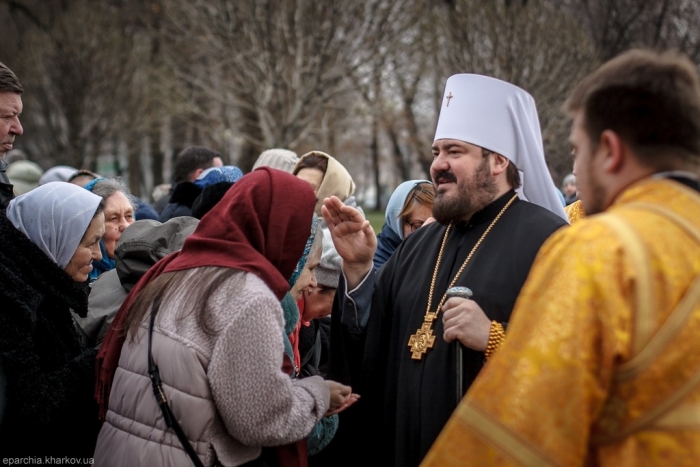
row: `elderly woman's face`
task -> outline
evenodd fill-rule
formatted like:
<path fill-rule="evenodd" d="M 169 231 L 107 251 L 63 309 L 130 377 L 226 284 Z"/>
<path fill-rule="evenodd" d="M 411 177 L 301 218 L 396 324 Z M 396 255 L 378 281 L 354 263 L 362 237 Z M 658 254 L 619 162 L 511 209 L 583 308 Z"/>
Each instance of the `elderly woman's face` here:
<path fill-rule="evenodd" d="M 315 193 L 317 194 L 325 175 L 321 170 L 314 168 L 303 168 L 297 173 L 297 177 L 308 182 L 312 187 Z"/>
<path fill-rule="evenodd" d="M 105 206 L 104 210 L 105 220 L 105 232 L 103 237 L 103 241 L 108 257 L 114 259 L 116 244 L 125 228 L 134 222 L 134 215 L 133 208 L 127 197 L 121 191 L 117 191 L 105 200 Z"/>
<path fill-rule="evenodd" d="M 310 287 L 316 287 L 317 284 L 314 270 L 320 262 L 322 252 L 322 248 L 317 248 L 316 251 L 312 252 L 307 259 L 305 265 L 296 282 L 292 287 L 290 291 L 291 296 L 293 297 L 295 301 L 301 299 L 304 290 Z"/>
<path fill-rule="evenodd" d="M 312 319 L 323 318 L 330 315 L 332 310 L 333 302 L 337 289 L 318 285 L 317 287 L 310 287 L 304 290 L 304 309 L 302 317 L 304 321 L 311 321 Z"/>
<path fill-rule="evenodd" d="M 104 214 L 99 214 L 93 218 L 70 261 L 64 270 L 75 282 L 85 282 L 93 268 L 92 261 L 100 261 L 102 258 L 99 245 L 99 241 L 102 237 L 105 231 Z"/>

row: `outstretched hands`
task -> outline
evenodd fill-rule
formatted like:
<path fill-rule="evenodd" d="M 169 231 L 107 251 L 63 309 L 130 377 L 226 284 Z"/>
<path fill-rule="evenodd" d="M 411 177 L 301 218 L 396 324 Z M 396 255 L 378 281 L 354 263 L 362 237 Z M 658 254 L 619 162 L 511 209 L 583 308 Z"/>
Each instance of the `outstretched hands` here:
<path fill-rule="evenodd" d="M 346 206 L 339 198 L 333 196 L 324 200 L 322 212 L 332 237 L 336 250 L 343 260 L 343 270 L 348 281 L 348 290 L 353 289 L 366 275 L 372 268 L 373 257 L 377 247 L 376 235 L 368 220 L 366 220 L 358 210 L 350 206 Z"/>
<path fill-rule="evenodd" d="M 358 394 L 352 393 L 351 387 L 342 384 L 331 380 L 324 380 L 330 391 L 330 404 L 329 408 L 325 414 L 326 417 L 331 416 L 341 412 L 356 402 L 360 397 Z"/>

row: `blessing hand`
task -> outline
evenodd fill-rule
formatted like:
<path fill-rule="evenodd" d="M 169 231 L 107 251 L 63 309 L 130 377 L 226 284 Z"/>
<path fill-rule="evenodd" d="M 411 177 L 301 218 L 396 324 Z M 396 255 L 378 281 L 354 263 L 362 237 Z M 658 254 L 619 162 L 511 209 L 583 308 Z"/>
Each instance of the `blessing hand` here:
<path fill-rule="evenodd" d="M 372 268 L 373 257 L 377 247 L 376 235 L 371 225 L 357 209 L 343 204 L 339 198 L 332 196 L 325 199 L 322 209 L 323 215 L 332 237 L 335 248 L 343 260 L 343 271 L 348 281 L 348 290 L 352 290 L 366 275 Z"/>

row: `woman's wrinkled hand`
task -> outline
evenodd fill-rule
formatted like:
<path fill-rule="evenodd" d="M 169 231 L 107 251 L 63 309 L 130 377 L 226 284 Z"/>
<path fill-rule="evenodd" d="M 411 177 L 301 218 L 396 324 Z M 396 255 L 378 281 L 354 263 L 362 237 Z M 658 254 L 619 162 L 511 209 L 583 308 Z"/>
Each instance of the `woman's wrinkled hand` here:
<path fill-rule="evenodd" d="M 324 416 L 331 416 L 341 412 L 356 402 L 361 397 L 357 394 L 352 393 L 351 387 L 331 380 L 324 380 L 330 391 L 330 405 Z"/>

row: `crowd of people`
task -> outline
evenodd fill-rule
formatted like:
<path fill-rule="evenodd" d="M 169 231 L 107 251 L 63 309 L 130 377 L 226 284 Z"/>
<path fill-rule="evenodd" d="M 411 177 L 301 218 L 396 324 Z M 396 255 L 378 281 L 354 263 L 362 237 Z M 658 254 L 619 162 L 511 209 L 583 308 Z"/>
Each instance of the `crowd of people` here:
<path fill-rule="evenodd" d="M 389 198 L 383 229 L 377 234 L 356 202 L 354 178 L 338 159 L 318 149 L 299 156 L 289 149 L 275 148 L 262 152 L 250 173 L 224 163 L 221 153 L 194 145 L 177 154 L 172 181 L 153 204 L 133 196 L 121 179 L 61 165 L 46 171 L 24 157 L 7 163 L 16 137 L 21 136 L 22 86 L 12 70 L 0 64 L 0 458 L 66 457 L 103 466 L 324 466 L 329 465 L 452 466 L 698 465 L 700 456 L 700 346 L 700 76 L 688 58 L 672 52 L 630 50 L 602 65 L 574 89 L 564 107 L 571 121 L 572 171 L 557 188 L 547 167 L 535 100 L 525 89 L 485 75 L 455 74 L 447 79 L 434 138 L 429 179 L 403 180 Z"/>

